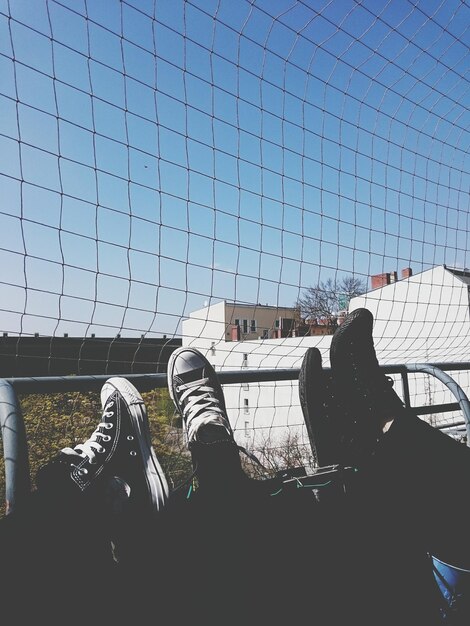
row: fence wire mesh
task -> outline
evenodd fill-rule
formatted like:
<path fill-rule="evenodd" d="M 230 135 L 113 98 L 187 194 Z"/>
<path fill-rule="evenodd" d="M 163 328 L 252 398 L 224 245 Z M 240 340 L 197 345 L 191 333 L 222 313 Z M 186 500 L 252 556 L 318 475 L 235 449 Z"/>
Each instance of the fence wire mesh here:
<path fill-rule="evenodd" d="M 222 371 L 299 366 L 306 347 L 318 346 L 327 365 L 331 335 L 347 310 L 366 305 L 375 316 L 374 336 L 380 363 L 467 361 L 469 352 L 469 151 L 468 60 L 469 7 L 458 0 L 352 2 L 296 0 L 179 0 L 171 3 L 152 0 L 38 0 L 34 3 L 0 0 L 0 326 L 0 352 L 6 364 L 5 376 L 20 376 L 26 341 L 48 339 L 36 357 L 52 373 L 59 364 L 63 375 L 83 372 L 91 340 L 107 342 L 99 373 L 130 373 L 139 360 L 138 352 L 157 339 L 195 345 Z M 228 389 L 229 416 L 241 441 L 278 446 L 279 437 L 306 443 L 295 383 L 244 384 Z M 441 390 L 417 374 L 415 396 L 422 402 L 440 403 Z M 117 369 L 112 352 L 123 338 L 134 342 Z M 68 338 L 80 342 L 72 360 L 55 347 Z M 164 371 L 167 358 L 144 358 L 148 371 Z M 460 386 L 469 390 L 468 373 L 459 373 Z"/>

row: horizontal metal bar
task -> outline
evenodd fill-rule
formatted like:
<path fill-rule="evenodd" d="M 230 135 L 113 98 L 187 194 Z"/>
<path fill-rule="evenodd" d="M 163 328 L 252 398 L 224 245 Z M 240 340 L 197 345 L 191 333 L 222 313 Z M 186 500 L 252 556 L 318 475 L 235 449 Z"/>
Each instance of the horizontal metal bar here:
<path fill-rule="evenodd" d="M 413 364 L 407 366 L 408 371 L 413 372 L 411 371 L 427 374 L 435 377 L 451 391 L 458 402 L 460 410 L 461 410 L 466 423 L 467 444 L 470 448 L 470 402 L 467 395 L 460 385 L 448 374 L 435 365 L 429 364 Z"/>
<path fill-rule="evenodd" d="M 452 429 L 459 430 L 465 430 L 466 425 L 466 421 L 457 421 L 450 424 L 449 423 L 436 425 L 434 427 L 440 430 Z"/>
<path fill-rule="evenodd" d="M 417 407 L 412 407 L 412 409 L 416 414 L 420 415 L 424 415 L 433 413 L 448 412 L 459 411 L 462 409 L 458 403 L 446 403 L 448 404 L 425 405 Z"/>
<path fill-rule="evenodd" d="M 107 375 L 96 375 L 94 376 L 35 377 L 9 378 L 5 380 L 11 384 L 18 393 L 49 393 L 71 391 L 93 391 L 100 390 L 102 386 L 111 376 Z M 297 380 L 299 375 L 299 368 L 281 369 L 247 369 L 217 372 L 221 384 L 234 384 L 246 382 L 264 382 L 286 380 Z M 151 374 L 123 374 L 119 375 L 125 377 L 143 391 L 167 386 L 167 377 L 165 373 Z M 456 362 L 454 363 L 436 363 L 426 364 L 426 366 L 450 371 L 470 370 L 470 362 Z M 421 364 L 405 364 L 403 365 L 381 365 L 382 371 L 387 374 L 396 374 L 413 371 Z M 323 368 L 327 373 L 331 368 Z"/>
<path fill-rule="evenodd" d="M 38 377 L 12 378 L 4 379 L 13 386 L 18 393 L 29 394 L 43 394 L 72 391 L 99 391 L 110 375 L 97 375 L 93 376 Z M 243 370 L 218 372 L 219 381 L 223 384 L 233 384 L 247 382 L 261 382 L 298 379 L 299 369 L 271 369 L 249 370 Z M 146 391 L 167 386 L 167 374 L 120 374 L 134 384 L 141 391 Z"/>
<path fill-rule="evenodd" d="M 119 376 L 124 377 L 130 381 L 141 391 L 146 391 L 167 386 L 167 378 L 166 374 L 123 374 L 119 375 L 72 376 L 56 377 L 34 377 L 16 378 L 4 379 L 14 387 L 17 393 L 24 394 L 40 394 L 59 393 L 75 391 L 85 392 L 88 391 L 100 391 L 106 381 L 115 376 Z"/>
<path fill-rule="evenodd" d="M 433 363 L 410 363 L 398 365 L 393 364 L 381 365 L 380 368 L 386 373 L 398 373 L 407 372 L 409 373 L 418 371 L 424 366 L 430 368 L 436 368 L 445 371 L 455 371 L 470 370 L 470 362 L 437 362 Z"/>
<path fill-rule="evenodd" d="M 249 370 L 247 369 L 243 370 L 221 372 L 217 372 L 218 378 L 222 384 L 232 384 L 248 382 L 269 382 L 293 380 L 298 380 L 300 369 L 269 369 Z"/>
<path fill-rule="evenodd" d="M 112 375 L 99 375 L 91 376 L 36 377 L 9 378 L 5 380 L 15 388 L 16 392 L 26 394 L 33 393 L 42 394 L 71 391 L 99 391 L 104 384 Z M 218 372 L 219 381 L 223 384 L 234 384 L 241 383 L 298 380 L 300 368 L 280 369 L 251 369 L 245 368 L 241 370 L 225 371 Z M 149 374 L 123 374 L 119 375 L 126 378 L 141 391 L 146 391 L 167 386 L 167 377 L 165 373 Z M 420 364 L 405 364 L 403 365 L 382 365 L 381 369 L 386 374 L 400 374 L 415 371 Z M 470 370 L 470 362 L 456 362 L 454 363 L 436 363 L 426 364 L 426 366 L 450 371 Z M 330 368 L 323 368 L 327 373 Z"/>

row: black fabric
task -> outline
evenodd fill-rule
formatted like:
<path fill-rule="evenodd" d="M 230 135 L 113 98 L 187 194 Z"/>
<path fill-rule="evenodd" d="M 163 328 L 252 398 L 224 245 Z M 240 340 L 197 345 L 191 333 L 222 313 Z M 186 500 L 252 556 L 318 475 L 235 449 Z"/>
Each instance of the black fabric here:
<path fill-rule="evenodd" d="M 321 624 L 340 624 L 335 616 L 340 605 L 335 600 L 343 573 L 335 564 L 337 553 L 331 554 L 328 537 L 332 529 L 327 526 L 327 519 L 311 493 L 302 492 L 272 495 L 269 486 L 245 482 L 238 491 L 235 486 L 217 494 L 201 489 L 187 502 L 180 501 L 173 512 L 176 532 L 183 539 L 177 550 L 178 557 L 172 563 L 184 564 L 180 590 L 189 613 L 186 617 L 194 624 L 296 624 L 311 616 Z"/>
<path fill-rule="evenodd" d="M 470 521 L 466 498 L 470 484 L 470 449 L 420 419 L 410 411 L 403 411 L 393 423 L 388 433 L 382 437 L 374 452 L 358 471 L 356 480 L 349 492 L 349 504 L 359 531 L 360 543 L 364 546 L 362 568 L 371 592 L 370 606 L 378 615 L 386 606 L 390 623 L 435 623 L 442 601 L 433 578 L 430 554 L 444 559 L 457 566 L 470 567 L 470 551 L 466 539 L 468 526 Z M 404 610 L 407 621 L 399 621 L 398 610 Z"/>
<path fill-rule="evenodd" d="M 77 490 L 64 490 L 52 496 L 52 491 L 36 492 L 10 515 L 0 521 L 0 547 L 2 607 L 2 617 L 7 618 L 14 623 L 26 623 L 30 620 L 47 619 L 50 624 L 63 623 L 64 617 L 85 598 L 90 612 L 97 617 L 103 617 L 106 611 L 99 599 L 101 592 L 108 596 L 115 585 L 117 571 L 112 557 L 100 501 L 90 497 L 86 498 Z"/>
<path fill-rule="evenodd" d="M 103 505 L 101 489 L 84 493 L 70 489 L 60 480 L 33 494 L 21 508 L 0 521 L 0 556 L 6 616 L 16 618 L 47 618 L 49 623 L 59 623 L 90 613 L 92 623 L 151 623 L 170 625 L 253 624 L 270 626 L 278 624 L 312 624 L 342 626 L 347 623 L 393 625 L 438 624 L 438 600 L 427 553 L 431 548 L 437 555 L 466 558 L 462 551 L 469 519 L 464 502 L 468 486 L 470 450 L 409 414 L 397 419 L 367 464 L 358 471 L 345 496 L 320 499 L 320 504 L 309 489 L 278 489 L 278 483 L 252 481 L 227 472 L 225 482 L 215 481 L 204 483 L 189 500 L 184 489 L 175 493 L 163 514 L 155 521 L 130 509 L 116 522 Z M 110 536 L 121 542 L 121 563 L 117 566 L 111 550 Z"/>
<path fill-rule="evenodd" d="M 389 431 L 380 442 L 375 454 L 364 469 L 363 494 L 362 501 L 369 499 L 369 493 L 375 494 L 378 505 L 391 520 L 396 528 L 405 528 L 408 534 L 412 534 L 431 553 L 458 566 L 470 568 L 470 545 L 466 538 L 469 526 L 470 511 L 467 502 L 470 485 L 470 449 L 417 417 L 410 411 L 404 411 L 393 423 Z"/>

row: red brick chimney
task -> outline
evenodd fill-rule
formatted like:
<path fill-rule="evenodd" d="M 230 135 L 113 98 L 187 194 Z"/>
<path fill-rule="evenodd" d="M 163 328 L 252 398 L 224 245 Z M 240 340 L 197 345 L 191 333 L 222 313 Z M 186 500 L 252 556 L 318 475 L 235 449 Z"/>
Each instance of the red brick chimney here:
<path fill-rule="evenodd" d="M 390 284 L 390 273 L 381 273 L 383 274 L 372 275 L 371 278 L 371 285 L 372 289 L 376 289 Z"/>
<path fill-rule="evenodd" d="M 376 289 L 384 286 L 389 285 L 398 281 L 398 273 L 395 271 L 392 272 L 373 275 L 371 277 L 371 285 L 372 289 Z M 412 270 L 409 266 L 408 268 L 402 269 L 401 275 L 401 279 L 409 278 L 412 274 Z"/>

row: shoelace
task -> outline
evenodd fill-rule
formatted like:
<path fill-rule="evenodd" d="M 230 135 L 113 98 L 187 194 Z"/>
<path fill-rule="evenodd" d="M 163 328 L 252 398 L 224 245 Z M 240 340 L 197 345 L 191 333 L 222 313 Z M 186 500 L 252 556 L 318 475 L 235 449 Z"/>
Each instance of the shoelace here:
<path fill-rule="evenodd" d="M 183 405 L 188 396 L 193 396 L 188 399 L 187 403 L 183 408 L 183 417 L 186 422 L 187 435 L 189 442 L 195 440 L 198 429 L 201 425 L 212 424 L 217 424 L 223 426 L 229 435 L 232 435 L 232 430 L 224 412 L 219 405 L 219 401 L 215 396 L 215 392 L 213 388 L 208 385 L 209 378 L 202 379 L 182 384 L 176 387 L 177 393 L 181 393 L 180 399 L 180 404 Z"/>
<path fill-rule="evenodd" d="M 111 440 L 111 436 L 104 433 L 103 429 L 107 430 L 113 428 L 113 423 L 105 421 L 103 418 L 108 418 L 114 415 L 113 411 L 110 411 L 115 402 L 111 401 L 105 406 L 102 417 L 102 421 L 97 426 L 95 430 L 87 441 L 72 448 L 68 447 L 62 449 L 61 453 L 68 455 L 78 455 L 83 458 L 88 458 L 89 462 L 93 465 L 96 454 L 102 454 L 106 451 L 100 442 L 102 441 L 107 442 Z M 79 472 L 86 475 L 89 471 L 85 468 L 80 468 Z M 76 468 L 77 466 L 72 463 L 71 466 Z"/>

